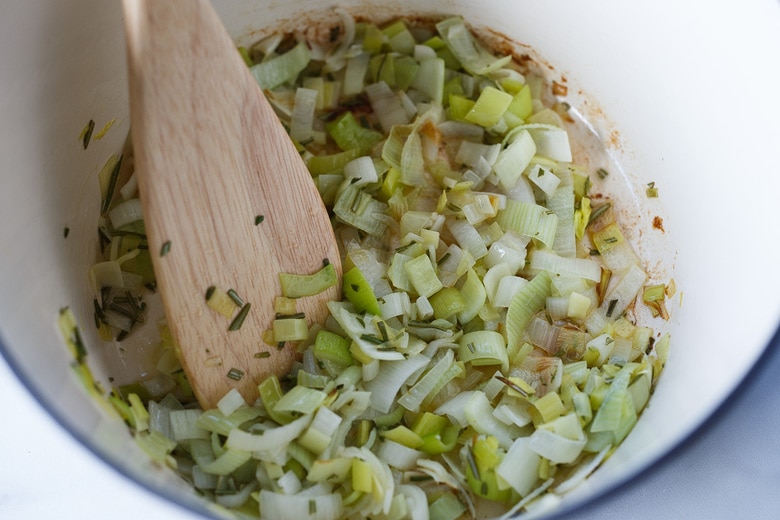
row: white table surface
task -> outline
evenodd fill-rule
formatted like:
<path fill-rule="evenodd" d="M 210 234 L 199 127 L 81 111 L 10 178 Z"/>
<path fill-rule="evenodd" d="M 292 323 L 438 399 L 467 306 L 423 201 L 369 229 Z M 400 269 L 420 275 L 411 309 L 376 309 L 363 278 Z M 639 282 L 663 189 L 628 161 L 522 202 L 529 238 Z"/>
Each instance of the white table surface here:
<path fill-rule="evenodd" d="M 780 372 L 780 339 L 776 338 L 756 368 L 737 392 L 696 435 L 641 477 L 574 514 L 569 518 L 628 519 L 780 519 Z M 3 428 L 0 438 L 0 520 L 83 518 L 195 520 L 201 518 L 147 492 L 114 470 L 77 442 L 43 410 L 0 356 L 0 412 Z"/>

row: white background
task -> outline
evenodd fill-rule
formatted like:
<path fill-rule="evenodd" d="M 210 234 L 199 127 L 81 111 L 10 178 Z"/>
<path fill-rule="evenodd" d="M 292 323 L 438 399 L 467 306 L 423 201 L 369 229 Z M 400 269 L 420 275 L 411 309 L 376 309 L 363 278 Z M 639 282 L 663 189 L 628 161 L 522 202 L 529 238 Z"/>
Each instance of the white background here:
<path fill-rule="evenodd" d="M 705 519 L 710 520 L 747 518 L 754 520 L 780 518 L 780 338 L 776 339 L 745 382 L 714 416 L 690 439 L 644 475 L 568 517 L 590 519 Z M 118 473 L 77 442 L 43 410 L 0 356 L 0 412 L 3 428 L 0 438 L 0 520 L 84 518 L 194 520 L 201 518 L 153 495 Z"/>

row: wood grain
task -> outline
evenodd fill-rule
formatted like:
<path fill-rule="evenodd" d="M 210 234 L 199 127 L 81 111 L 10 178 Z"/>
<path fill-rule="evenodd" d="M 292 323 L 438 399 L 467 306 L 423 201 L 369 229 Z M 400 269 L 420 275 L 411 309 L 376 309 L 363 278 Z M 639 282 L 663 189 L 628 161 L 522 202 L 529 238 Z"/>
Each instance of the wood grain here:
<path fill-rule="evenodd" d="M 204 408 L 211 408 L 231 388 L 236 387 L 251 404 L 258 397 L 257 384 L 270 374 L 285 375 L 289 370 L 296 354 L 290 347 L 280 350 L 263 342 L 263 333 L 272 326 L 274 298 L 280 294 L 279 272 L 308 274 L 319 270 L 327 258 L 341 275 L 340 257 L 329 217 L 306 167 L 208 1 L 204 0 L 125 0 L 132 134 L 139 188 L 153 262 L 166 313 L 184 367 L 197 398 Z M 206 306 L 205 292 L 212 284 L 224 290 L 233 289 L 252 307 L 240 331 L 228 332 L 229 320 Z M 309 322 L 323 322 L 328 313 L 324 303 L 340 296 L 340 285 L 319 295 L 299 300 L 299 311 L 305 312 Z M 226 376 L 232 368 L 245 373 L 239 382 Z M 170 252 L 160 256 L 161 247 L 170 241 Z M 261 224 L 254 223 L 257 215 L 265 216 Z M 270 352 L 270 357 L 255 357 L 260 352 Z"/>

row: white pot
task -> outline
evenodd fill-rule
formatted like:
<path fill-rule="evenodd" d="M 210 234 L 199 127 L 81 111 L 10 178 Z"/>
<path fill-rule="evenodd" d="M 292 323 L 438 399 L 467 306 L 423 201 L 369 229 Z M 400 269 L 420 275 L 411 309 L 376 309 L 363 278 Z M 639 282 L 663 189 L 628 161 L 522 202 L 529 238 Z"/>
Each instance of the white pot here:
<path fill-rule="evenodd" d="M 606 187 L 624 205 L 624 217 L 633 224 L 630 233 L 651 274 L 661 281 L 673 276 L 683 300 L 664 329 L 672 334 L 673 350 L 650 405 L 622 446 L 588 481 L 566 497 L 561 507 L 572 507 L 598 496 L 648 467 L 693 432 L 741 382 L 775 333 L 780 315 L 780 271 L 768 245 L 778 238 L 773 212 L 780 186 L 775 157 L 778 144 L 780 34 L 776 1 L 724 2 L 525 1 L 401 0 L 393 3 L 343 0 L 338 5 L 369 16 L 461 14 L 480 31 L 488 27 L 536 50 L 558 79 L 566 78 L 572 106 L 592 122 L 618 166 Z M 0 267 L 0 350 L 32 393 L 63 426 L 108 463 L 170 499 L 202 511 L 203 505 L 178 478 L 155 468 L 139 454 L 124 425 L 106 416 L 86 395 L 68 368 L 71 360 L 55 324 L 60 307 L 71 306 L 83 328 L 91 359 L 99 360 L 92 324 L 91 292 L 85 275 L 97 252 L 96 222 L 100 197 L 96 174 L 111 153 L 120 151 L 129 128 L 123 31 L 119 2 L 54 0 L 2 4 L 0 11 L 0 157 L 3 163 L 0 199 L 2 263 Z M 215 3 L 232 35 L 246 43 L 269 29 L 319 21 L 332 1 L 221 1 Z M 99 128 L 116 119 L 108 133 L 84 150 L 77 136 L 90 118 Z M 644 186 L 654 181 L 661 198 L 648 201 Z M 92 368 L 100 379 L 108 372 L 97 362 Z M 662 218 L 664 231 L 652 224 L 655 216 Z"/>

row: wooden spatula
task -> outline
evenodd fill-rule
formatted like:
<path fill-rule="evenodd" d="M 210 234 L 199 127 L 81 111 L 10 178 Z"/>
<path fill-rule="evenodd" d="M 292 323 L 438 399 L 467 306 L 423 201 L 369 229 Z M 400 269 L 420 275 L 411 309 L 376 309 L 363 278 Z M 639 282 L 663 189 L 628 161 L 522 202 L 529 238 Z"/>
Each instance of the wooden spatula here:
<path fill-rule="evenodd" d="M 323 321 L 327 315 L 326 301 L 339 298 L 341 270 L 339 252 L 327 211 L 301 158 L 208 0 L 123 0 L 128 54 L 130 105 L 136 169 L 150 250 L 167 317 L 185 372 L 202 407 L 211 409 L 230 388 L 237 388 L 251 404 L 258 395 L 257 384 L 271 374 L 285 375 L 297 354 L 290 347 L 264 341 L 264 335 L 272 326 L 275 299 L 281 292 L 279 273 L 311 274 L 321 269 L 325 260 L 335 267 L 340 283 L 317 295 L 298 299 L 297 308 L 310 323 Z M 207 306 L 205 293 L 212 286 L 225 293 L 232 289 L 241 298 L 233 316 L 226 317 Z M 248 303 L 248 310 L 239 330 L 228 331 L 233 320 Z"/>

